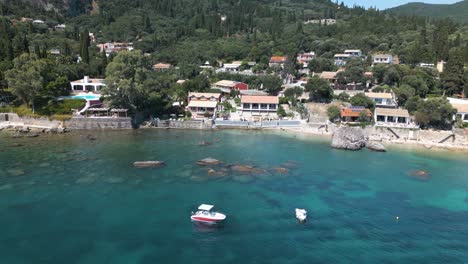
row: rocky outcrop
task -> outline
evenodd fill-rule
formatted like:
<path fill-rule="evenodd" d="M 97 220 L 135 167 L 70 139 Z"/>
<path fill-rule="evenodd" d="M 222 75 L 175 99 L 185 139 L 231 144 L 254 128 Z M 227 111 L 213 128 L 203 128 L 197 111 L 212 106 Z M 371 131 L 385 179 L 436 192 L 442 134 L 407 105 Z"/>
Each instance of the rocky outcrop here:
<path fill-rule="evenodd" d="M 339 127 L 334 133 L 332 137 L 332 141 L 331 145 L 333 148 L 349 150 L 359 150 L 365 147 L 367 139 L 363 129 L 354 127 Z"/>
<path fill-rule="evenodd" d="M 366 143 L 366 147 L 371 150 L 373 151 L 380 152 L 386 152 L 386 150 L 384 146 L 381 143 L 373 141 L 369 141 Z"/>
<path fill-rule="evenodd" d="M 133 163 L 134 167 L 141 168 L 157 168 L 165 166 L 165 163 L 162 161 L 138 161 Z"/>

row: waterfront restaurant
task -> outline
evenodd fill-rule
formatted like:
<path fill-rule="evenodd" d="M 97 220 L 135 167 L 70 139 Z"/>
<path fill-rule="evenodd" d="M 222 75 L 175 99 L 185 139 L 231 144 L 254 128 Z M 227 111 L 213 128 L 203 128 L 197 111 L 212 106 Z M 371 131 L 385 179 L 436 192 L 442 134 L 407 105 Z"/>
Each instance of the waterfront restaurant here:
<path fill-rule="evenodd" d="M 89 78 L 89 76 L 84 76 L 84 78 L 82 79 L 70 82 L 72 92 L 88 92 L 86 91 L 98 92 L 105 86 L 104 79 Z"/>
<path fill-rule="evenodd" d="M 376 108 L 375 110 L 374 117 L 376 122 L 376 126 L 397 126 L 406 127 L 410 125 L 410 116 L 407 110 L 405 109 L 380 108 Z"/>
<path fill-rule="evenodd" d="M 240 109 L 243 114 L 246 113 L 253 115 L 257 115 L 261 116 L 273 114 L 276 114 L 279 104 L 279 97 L 275 96 L 251 96 L 243 95 L 241 98 L 241 109 Z"/>
<path fill-rule="evenodd" d="M 187 110 L 191 112 L 192 118 L 197 119 L 203 119 L 209 117 L 205 115 L 213 116 L 218 109 L 218 104 L 221 98 L 221 93 L 200 93 L 192 92 L 194 93 L 189 93 L 188 98 L 189 102 L 187 108 Z"/>

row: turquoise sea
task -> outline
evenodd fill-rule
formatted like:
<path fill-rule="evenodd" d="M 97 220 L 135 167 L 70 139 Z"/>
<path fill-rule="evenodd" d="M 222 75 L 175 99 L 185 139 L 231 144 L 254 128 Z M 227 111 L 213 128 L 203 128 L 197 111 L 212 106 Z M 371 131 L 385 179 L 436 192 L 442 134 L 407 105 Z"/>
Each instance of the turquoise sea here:
<path fill-rule="evenodd" d="M 0 263 L 113 263 L 416 263 L 468 263 L 468 155 L 460 153 L 399 150 L 394 148 L 386 153 L 375 153 L 368 151 L 350 152 L 331 149 L 326 141 L 268 132 L 236 131 L 215 131 L 134 130 L 102 132 L 76 132 L 65 135 L 34 138 L 12 139 L 4 134 L 0 135 Z M 196 226 L 190 222 L 190 214 L 200 203 L 211 203 L 229 216 L 223 227 L 211 228 Z M 155 169 L 136 169 L 131 164 L 139 160 L 164 160 L 168 166 Z M 219 159 L 224 163 L 213 168 L 217 173 L 209 175 L 208 168 L 197 165 L 196 161 L 208 157 Z M 296 207 L 308 209 L 309 220 L 306 224 L 298 224 L 293 214 Z M 237 172 L 232 170 L 233 163 L 254 166 L 254 172 Z M 87 133 L 96 136 L 98 140 L 88 141 Z M 429 175 L 414 176 L 422 169 Z M 207 146 L 199 146 L 202 141 L 212 142 Z"/>

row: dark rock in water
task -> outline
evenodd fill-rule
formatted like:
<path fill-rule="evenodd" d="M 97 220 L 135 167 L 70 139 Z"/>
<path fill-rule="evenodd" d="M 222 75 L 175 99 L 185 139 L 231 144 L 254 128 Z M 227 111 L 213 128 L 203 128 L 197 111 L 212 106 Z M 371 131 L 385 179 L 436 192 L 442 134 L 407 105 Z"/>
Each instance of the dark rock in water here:
<path fill-rule="evenodd" d="M 39 135 L 39 133 L 37 132 L 31 132 L 26 136 L 30 138 L 38 137 Z"/>
<path fill-rule="evenodd" d="M 24 145 L 19 143 L 18 143 L 14 143 L 9 146 L 14 147 L 21 147 Z"/>
<path fill-rule="evenodd" d="M 90 134 L 89 134 L 85 137 L 89 140 L 92 141 L 97 140 L 97 137 Z"/>
<path fill-rule="evenodd" d="M 354 127 L 341 127 L 335 131 L 332 137 L 332 141 L 331 145 L 333 148 L 349 150 L 360 150 L 366 146 L 366 137 L 363 129 Z"/>
<path fill-rule="evenodd" d="M 210 157 L 208 158 L 206 158 L 198 161 L 197 164 L 203 166 L 217 165 L 221 163 L 219 160 L 214 159 Z"/>
<path fill-rule="evenodd" d="M 48 133 L 55 133 L 53 134 L 58 133 L 58 128 L 54 127 L 52 129 L 51 127 L 48 131 Z"/>
<path fill-rule="evenodd" d="M 201 141 L 199 144 L 199 146 L 209 146 L 213 144 L 210 142 L 205 141 Z"/>
<path fill-rule="evenodd" d="M 386 152 L 386 150 L 384 146 L 381 143 L 373 141 L 369 141 L 366 143 L 366 147 L 371 150 L 373 151 L 380 152 Z"/>
<path fill-rule="evenodd" d="M 165 162 L 161 161 L 138 161 L 133 163 L 134 167 L 141 168 L 157 168 L 165 166 Z"/>
<path fill-rule="evenodd" d="M 13 138 L 20 138 L 25 137 L 19 133 L 16 133 L 11 136 Z"/>

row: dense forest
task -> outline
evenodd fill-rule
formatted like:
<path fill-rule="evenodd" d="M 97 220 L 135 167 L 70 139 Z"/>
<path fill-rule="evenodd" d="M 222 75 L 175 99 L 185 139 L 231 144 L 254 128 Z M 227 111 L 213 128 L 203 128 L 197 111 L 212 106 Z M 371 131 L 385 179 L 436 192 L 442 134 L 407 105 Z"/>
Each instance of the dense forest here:
<path fill-rule="evenodd" d="M 201 75 L 198 67 L 207 61 L 216 66 L 217 62 L 244 61 L 256 61 L 256 71 L 267 71 L 270 55 L 285 55 L 292 60 L 284 70 L 288 74 L 300 77 L 295 59 L 297 52 L 315 51 L 319 59 L 309 65 L 312 71 L 336 70 L 332 60 L 335 53 L 339 53 L 346 49 L 361 49 L 370 59 L 348 65 L 341 81 L 359 81 L 361 72 L 373 71 L 383 89 L 394 88 L 403 107 L 409 98 L 468 93 L 467 73 L 464 68 L 468 61 L 468 27 L 449 20 L 433 20 L 416 16 L 398 16 L 372 9 L 367 10 L 357 6 L 350 8 L 329 0 L 162 0 L 158 1 L 138 0 L 5 0 L 0 2 L 0 87 L 3 98 L 8 98 L 10 104 L 20 105 L 24 103 L 28 105 L 35 101 L 43 105 L 53 105 L 53 97 L 66 93 L 68 80 L 81 79 L 85 75 L 97 77 L 116 78 L 115 63 L 124 63 L 134 68 L 145 69 L 145 78 L 128 91 L 131 95 L 138 91 L 138 100 L 112 100 L 120 105 L 153 114 L 160 114 L 171 110 L 172 101 L 178 100 L 188 91 L 209 89 L 210 81 L 218 77 L 212 73 Z M 95 44 L 106 42 L 131 42 L 138 52 L 134 54 L 121 54 L 108 57 L 99 51 Z M 401 65 L 371 68 L 370 55 L 375 53 L 387 53 L 398 55 Z M 414 68 L 418 63 L 435 63 L 441 60 L 447 61 L 446 70 L 443 74 Z M 156 62 L 170 63 L 177 66 L 177 70 L 161 73 L 147 71 Z M 316 24 L 305 24 L 309 19 L 336 19 L 337 23 L 332 25 Z M 21 17 L 44 20 L 45 24 L 35 24 L 30 21 L 22 22 Z M 191 80 L 183 85 L 174 85 L 177 79 Z M 53 27 L 62 23 L 66 25 L 65 30 L 58 30 Z M 89 32 L 94 33 L 95 43 L 90 40 Z M 58 50 L 61 55 L 51 54 L 51 50 Z M 135 76 L 129 74 L 127 78 L 133 82 Z M 270 87 L 273 93 L 277 93 L 279 89 Z M 270 79 L 264 82 L 277 83 Z M 17 78 L 27 83 L 18 83 Z M 152 98 L 148 102 L 142 98 Z"/>

